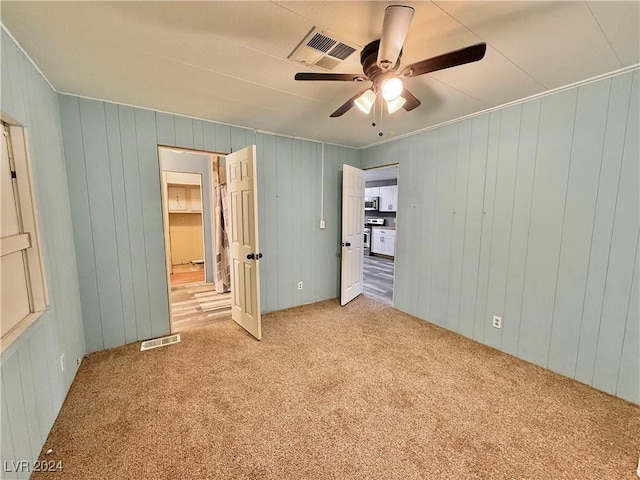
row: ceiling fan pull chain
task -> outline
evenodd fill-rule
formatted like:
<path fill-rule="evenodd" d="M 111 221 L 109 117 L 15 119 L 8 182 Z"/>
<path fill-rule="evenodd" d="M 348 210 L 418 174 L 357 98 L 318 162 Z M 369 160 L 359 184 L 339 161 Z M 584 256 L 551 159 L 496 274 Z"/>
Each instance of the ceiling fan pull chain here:
<path fill-rule="evenodd" d="M 378 134 L 381 138 L 383 135 L 382 129 L 383 111 L 384 109 L 383 100 L 380 100 L 381 105 L 380 110 L 380 130 Z"/>
<path fill-rule="evenodd" d="M 373 103 L 373 118 L 372 127 L 375 127 L 376 125 L 375 117 L 376 115 L 376 109 L 377 97 L 376 99 Z"/>

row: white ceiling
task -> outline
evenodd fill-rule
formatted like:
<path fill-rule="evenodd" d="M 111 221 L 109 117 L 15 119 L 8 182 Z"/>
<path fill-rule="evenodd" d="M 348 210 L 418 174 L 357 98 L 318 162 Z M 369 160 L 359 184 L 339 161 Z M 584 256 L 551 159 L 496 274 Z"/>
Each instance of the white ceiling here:
<path fill-rule="evenodd" d="M 371 120 L 355 108 L 339 118 L 329 119 L 330 114 L 363 86 L 340 82 L 295 82 L 294 73 L 311 70 L 286 58 L 314 26 L 361 47 L 379 37 L 386 2 L 2 2 L 1 20 L 59 92 L 75 94 L 280 133 L 358 147 L 378 142 L 380 127 L 371 128 Z M 400 111 L 382 120 L 383 139 L 424 128 L 559 87 L 640 63 L 640 2 L 406 2 L 417 9 L 404 48 L 403 64 L 410 63 L 483 41 L 489 46 L 483 61 L 409 79 L 405 85 L 423 104 L 411 112 Z M 360 74 L 359 50 L 334 71 Z"/>

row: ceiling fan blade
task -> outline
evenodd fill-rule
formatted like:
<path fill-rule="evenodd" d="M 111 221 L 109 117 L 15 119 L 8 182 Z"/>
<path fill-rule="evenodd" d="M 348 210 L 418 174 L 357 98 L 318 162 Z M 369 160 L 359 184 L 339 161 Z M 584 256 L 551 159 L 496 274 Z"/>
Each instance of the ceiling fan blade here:
<path fill-rule="evenodd" d="M 354 106 L 354 101 L 370 88 L 367 88 L 357 93 L 330 115 L 331 118 L 333 118 L 341 116 L 349 110 Z"/>
<path fill-rule="evenodd" d="M 401 97 L 405 99 L 406 101 L 403 107 L 406 111 L 410 111 L 416 108 L 421 105 L 421 101 L 405 88 L 401 94 Z"/>
<path fill-rule="evenodd" d="M 428 59 L 417 62 L 407 66 L 403 69 L 401 75 L 405 77 L 413 77 L 440 70 L 481 60 L 484 56 L 486 51 L 486 43 L 481 43 L 467 47 Z"/>
<path fill-rule="evenodd" d="M 391 5 L 386 8 L 383 23 L 377 60 L 377 66 L 384 71 L 391 69 L 395 66 L 403 46 L 414 12 L 412 7 L 400 5 Z"/>
<path fill-rule="evenodd" d="M 361 74 L 351 74 L 329 73 L 302 72 L 304 73 L 296 73 L 294 79 L 300 81 L 354 81 L 358 82 L 367 80 L 368 79 Z"/>

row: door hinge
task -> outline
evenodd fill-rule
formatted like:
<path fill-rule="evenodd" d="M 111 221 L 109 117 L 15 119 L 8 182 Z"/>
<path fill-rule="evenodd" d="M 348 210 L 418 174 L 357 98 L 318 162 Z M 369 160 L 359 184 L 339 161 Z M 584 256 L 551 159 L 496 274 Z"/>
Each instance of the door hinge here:
<path fill-rule="evenodd" d="M 11 177 L 12 179 L 16 179 L 17 178 L 16 171 L 13 171 L 12 169 L 11 173 Z"/>

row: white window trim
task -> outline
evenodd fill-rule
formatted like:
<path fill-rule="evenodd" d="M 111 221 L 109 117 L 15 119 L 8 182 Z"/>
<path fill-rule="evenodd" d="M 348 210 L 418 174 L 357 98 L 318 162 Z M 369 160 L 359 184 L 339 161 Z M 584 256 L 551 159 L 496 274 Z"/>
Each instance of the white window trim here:
<path fill-rule="evenodd" d="M 31 167 L 27 133 L 24 127 L 6 122 L 9 131 L 13 156 L 22 221 L 23 233 L 10 238 L 10 243 L 2 241 L 2 254 L 9 253 L 4 251 L 15 248 L 18 243 L 30 242 L 30 247 L 25 250 L 26 256 L 26 269 L 31 307 L 31 312 L 0 339 L 2 353 L 27 330 L 48 308 L 49 302 L 47 288 L 42 263 L 42 257 L 39 231 L 37 221 L 37 210 L 32 185 Z"/>

